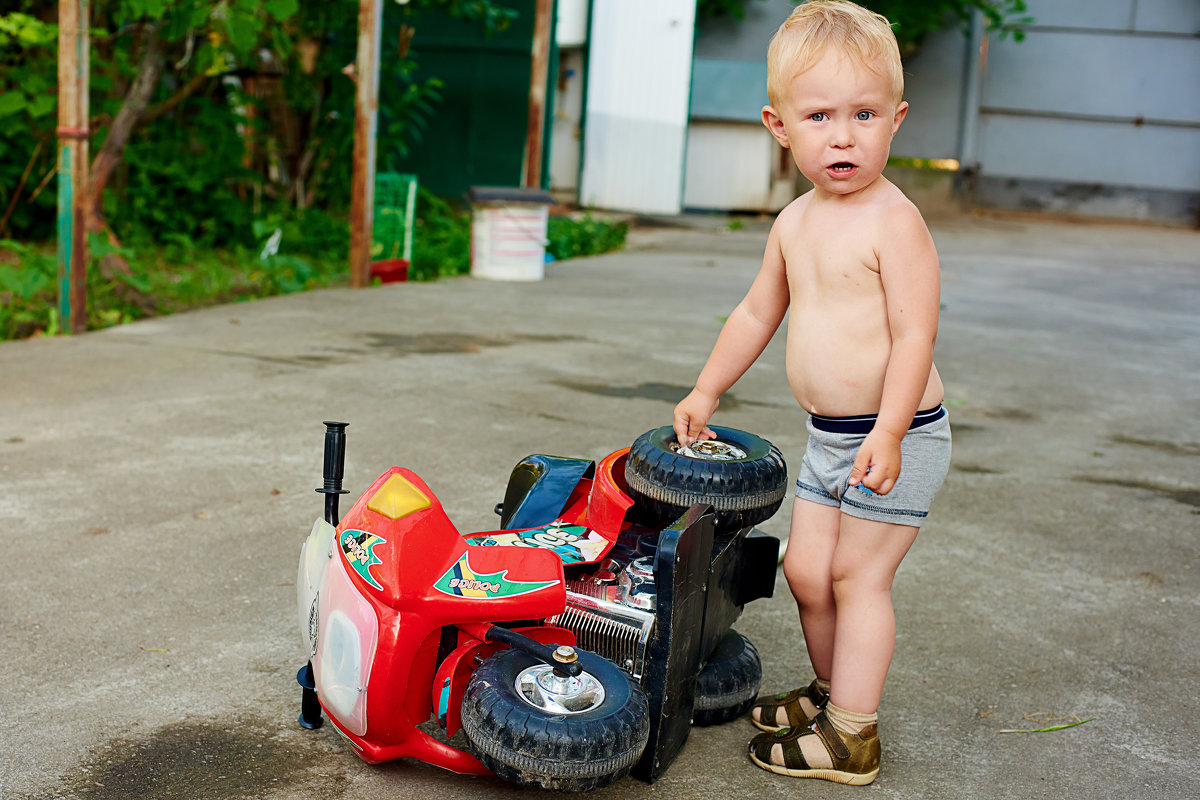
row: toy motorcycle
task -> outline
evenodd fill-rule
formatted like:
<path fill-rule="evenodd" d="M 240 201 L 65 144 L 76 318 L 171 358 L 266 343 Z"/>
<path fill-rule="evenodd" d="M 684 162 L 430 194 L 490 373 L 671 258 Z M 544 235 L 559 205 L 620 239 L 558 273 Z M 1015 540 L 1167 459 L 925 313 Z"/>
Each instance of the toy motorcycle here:
<path fill-rule="evenodd" d="M 339 521 L 347 423 L 326 423 L 324 476 L 325 518 L 317 520 L 301 551 L 298 580 L 299 621 L 310 660 L 297 676 L 303 688 L 301 725 L 319 727 L 324 713 L 361 759 L 371 764 L 409 756 L 462 774 L 494 774 L 522 784 L 572 792 L 605 786 L 630 773 L 650 783 L 662 775 L 680 750 L 692 725 L 722 722 L 745 713 L 756 697 L 762 668 L 753 645 L 730 627 L 746 602 L 772 594 L 779 542 L 752 529 L 778 509 L 786 490 L 786 468 L 778 449 L 758 436 L 714 426 L 718 439 L 680 448 L 670 427 L 650 432 L 598 462 L 533 454 L 516 464 L 506 488 L 498 531 L 463 535 L 453 526 L 431 488 L 410 470 L 394 466 L 377 478 Z M 451 743 L 461 729 L 469 749 Z"/>

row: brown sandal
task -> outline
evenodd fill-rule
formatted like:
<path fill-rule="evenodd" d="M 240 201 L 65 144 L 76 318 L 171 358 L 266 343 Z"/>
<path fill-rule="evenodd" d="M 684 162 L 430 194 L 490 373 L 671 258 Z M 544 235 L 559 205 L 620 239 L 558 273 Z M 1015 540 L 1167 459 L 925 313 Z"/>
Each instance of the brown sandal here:
<path fill-rule="evenodd" d="M 844 784 L 867 785 L 874 781 L 879 772 L 880 748 L 877 724 L 870 724 L 857 735 L 845 733 L 835 728 L 824 713 L 819 713 L 809 728 L 786 728 L 770 733 L 758 734 L 749 743 L 749 756 L 753 763 L 773 773 L 794 777 L 818 778 Z M 815 767 L 809 764 L 803 755 L 802 740 L 815 736 L 829 756 L 830 766 Z M 776 763 L 773 759 L 775 746 L 779 745 L 783 763 Z"/>
<path fill-rule="evenodd" d="M 807 728 L 813 720 L 804 712 L 800 699 L 805 698 L 819 711 L 828 703 L 829 694 L 818 686 L 815 680 L 807 686 L 773 696 L 769 699 L 753 705 L 750 714 L 751 722 L 761 730 L 772 732 L 785 728 Z M 784 709 L 788 721 L 785 726 L 778 723 L 778 712 L 780 708 Z"/>

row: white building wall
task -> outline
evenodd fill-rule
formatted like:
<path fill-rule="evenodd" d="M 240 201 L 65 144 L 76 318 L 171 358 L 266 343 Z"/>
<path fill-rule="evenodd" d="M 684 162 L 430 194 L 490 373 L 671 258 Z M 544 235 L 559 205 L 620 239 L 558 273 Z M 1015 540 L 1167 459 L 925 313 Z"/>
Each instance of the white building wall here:
<path fill-rule="evenodd" d="M 763 125 L 743 122 L 693 120 L 689 127 L 684 204 L 688 209 L 711 210 L 778 211 L 795 197 L 795 170 L 790 158 Z"/>
<path fill-rule="evenodd" d="M 978 49 L 958 25 L 928 36 L 918 52 L 905 57 L 906 95 L 912 109 L 893 144 L 892 156 L 916 159 L 954 159 L 965 167 L 961 175 L 976 205 L 1047 210 L 1194 223 L 1200 213 L 1200 0 L 1028 0 L 1028 12 L 1035 20 L 1024 41 L 990 35 Z M 696 34 L 689 139 L 685 145 L 678 115 L 688 113 L 681 57 L 690 51 L 690 3 L 673 0 L 593 0 L 592 61 L 586 115 L 583 203 L 666 213 L 678 208 L 677 187 L 685 184 L 684 203 L 694 208 L 775 210 L 791 188 L 777 157 L 764 157 L 758 111 L 765 102 L 765 52 L 771 34 L 793 6 L 791 0 L 759 0 L 746 4 L 746 20 L 711 20 Z M 687 168 L 680 179 L 672 173 L 674 163 Z"/>
<path fill-rule="evenodd" d="M 586 206 L 643 213 L 674 214 L 681 211 L 696 0 L 655 0 L 652 4 L 635 0 L 596 0 L 592 6 L 580 202 Z"/>

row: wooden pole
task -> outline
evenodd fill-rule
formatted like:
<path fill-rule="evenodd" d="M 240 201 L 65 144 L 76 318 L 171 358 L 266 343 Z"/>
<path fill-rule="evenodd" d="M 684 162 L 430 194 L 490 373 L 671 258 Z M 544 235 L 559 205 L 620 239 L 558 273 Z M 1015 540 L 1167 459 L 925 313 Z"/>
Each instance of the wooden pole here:
<path fill-rule="evenodd" d="M 86 331 L 86 274 L 88 257 L 85 218 L 88 189 L 89 129 L 89 0 L 59 0 L 58 70 L 59 102 L 57 137 L 59 142 L 58 163 L 58 280 L 60 325 L 64 332 L 77 334 Z"/>
<path fill-rule="evenodd" d="M 524 185 L 528 187 L 541 188 L 547 90 L 547 79 L 551 46 L 551 38 L 554 34 L 554 0 L 536 0 L 535 23 L 532 45 L 532 57 L 529 102 L 529 113 L 524 164 Z"/>
<path fill-rule="evenodd" d="M 370 282 L 370 250 L 372 239 L 379 72 L 379 57 L 381 45 L 382 0 L 360 0 L 359 9 L 357 55 L 354 77 L 356 85 L 355 124 L 352 173 L 350 264 L 350 286 L 357 288 L 367 287 Z"/>

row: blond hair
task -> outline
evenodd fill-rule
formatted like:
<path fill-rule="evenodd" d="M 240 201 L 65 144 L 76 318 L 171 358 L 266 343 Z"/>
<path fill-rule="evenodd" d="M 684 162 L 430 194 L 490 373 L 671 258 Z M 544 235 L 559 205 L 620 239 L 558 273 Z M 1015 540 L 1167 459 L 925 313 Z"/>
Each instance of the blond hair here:
<path fill-rule="evenodd" d="M 847 0 L 810 0 L 794 9 L 772 37 L 767 54 L 768 80 L 768 100 L 773 105 L 778 105 L 790 80 L 814 65 L 830 47 L 834 47 L 864 67 L 891 80 L 895 101 L 899 102 L 903 96 L 904 82 L 899 50 L 891 25 L 885 17 Z"/>

